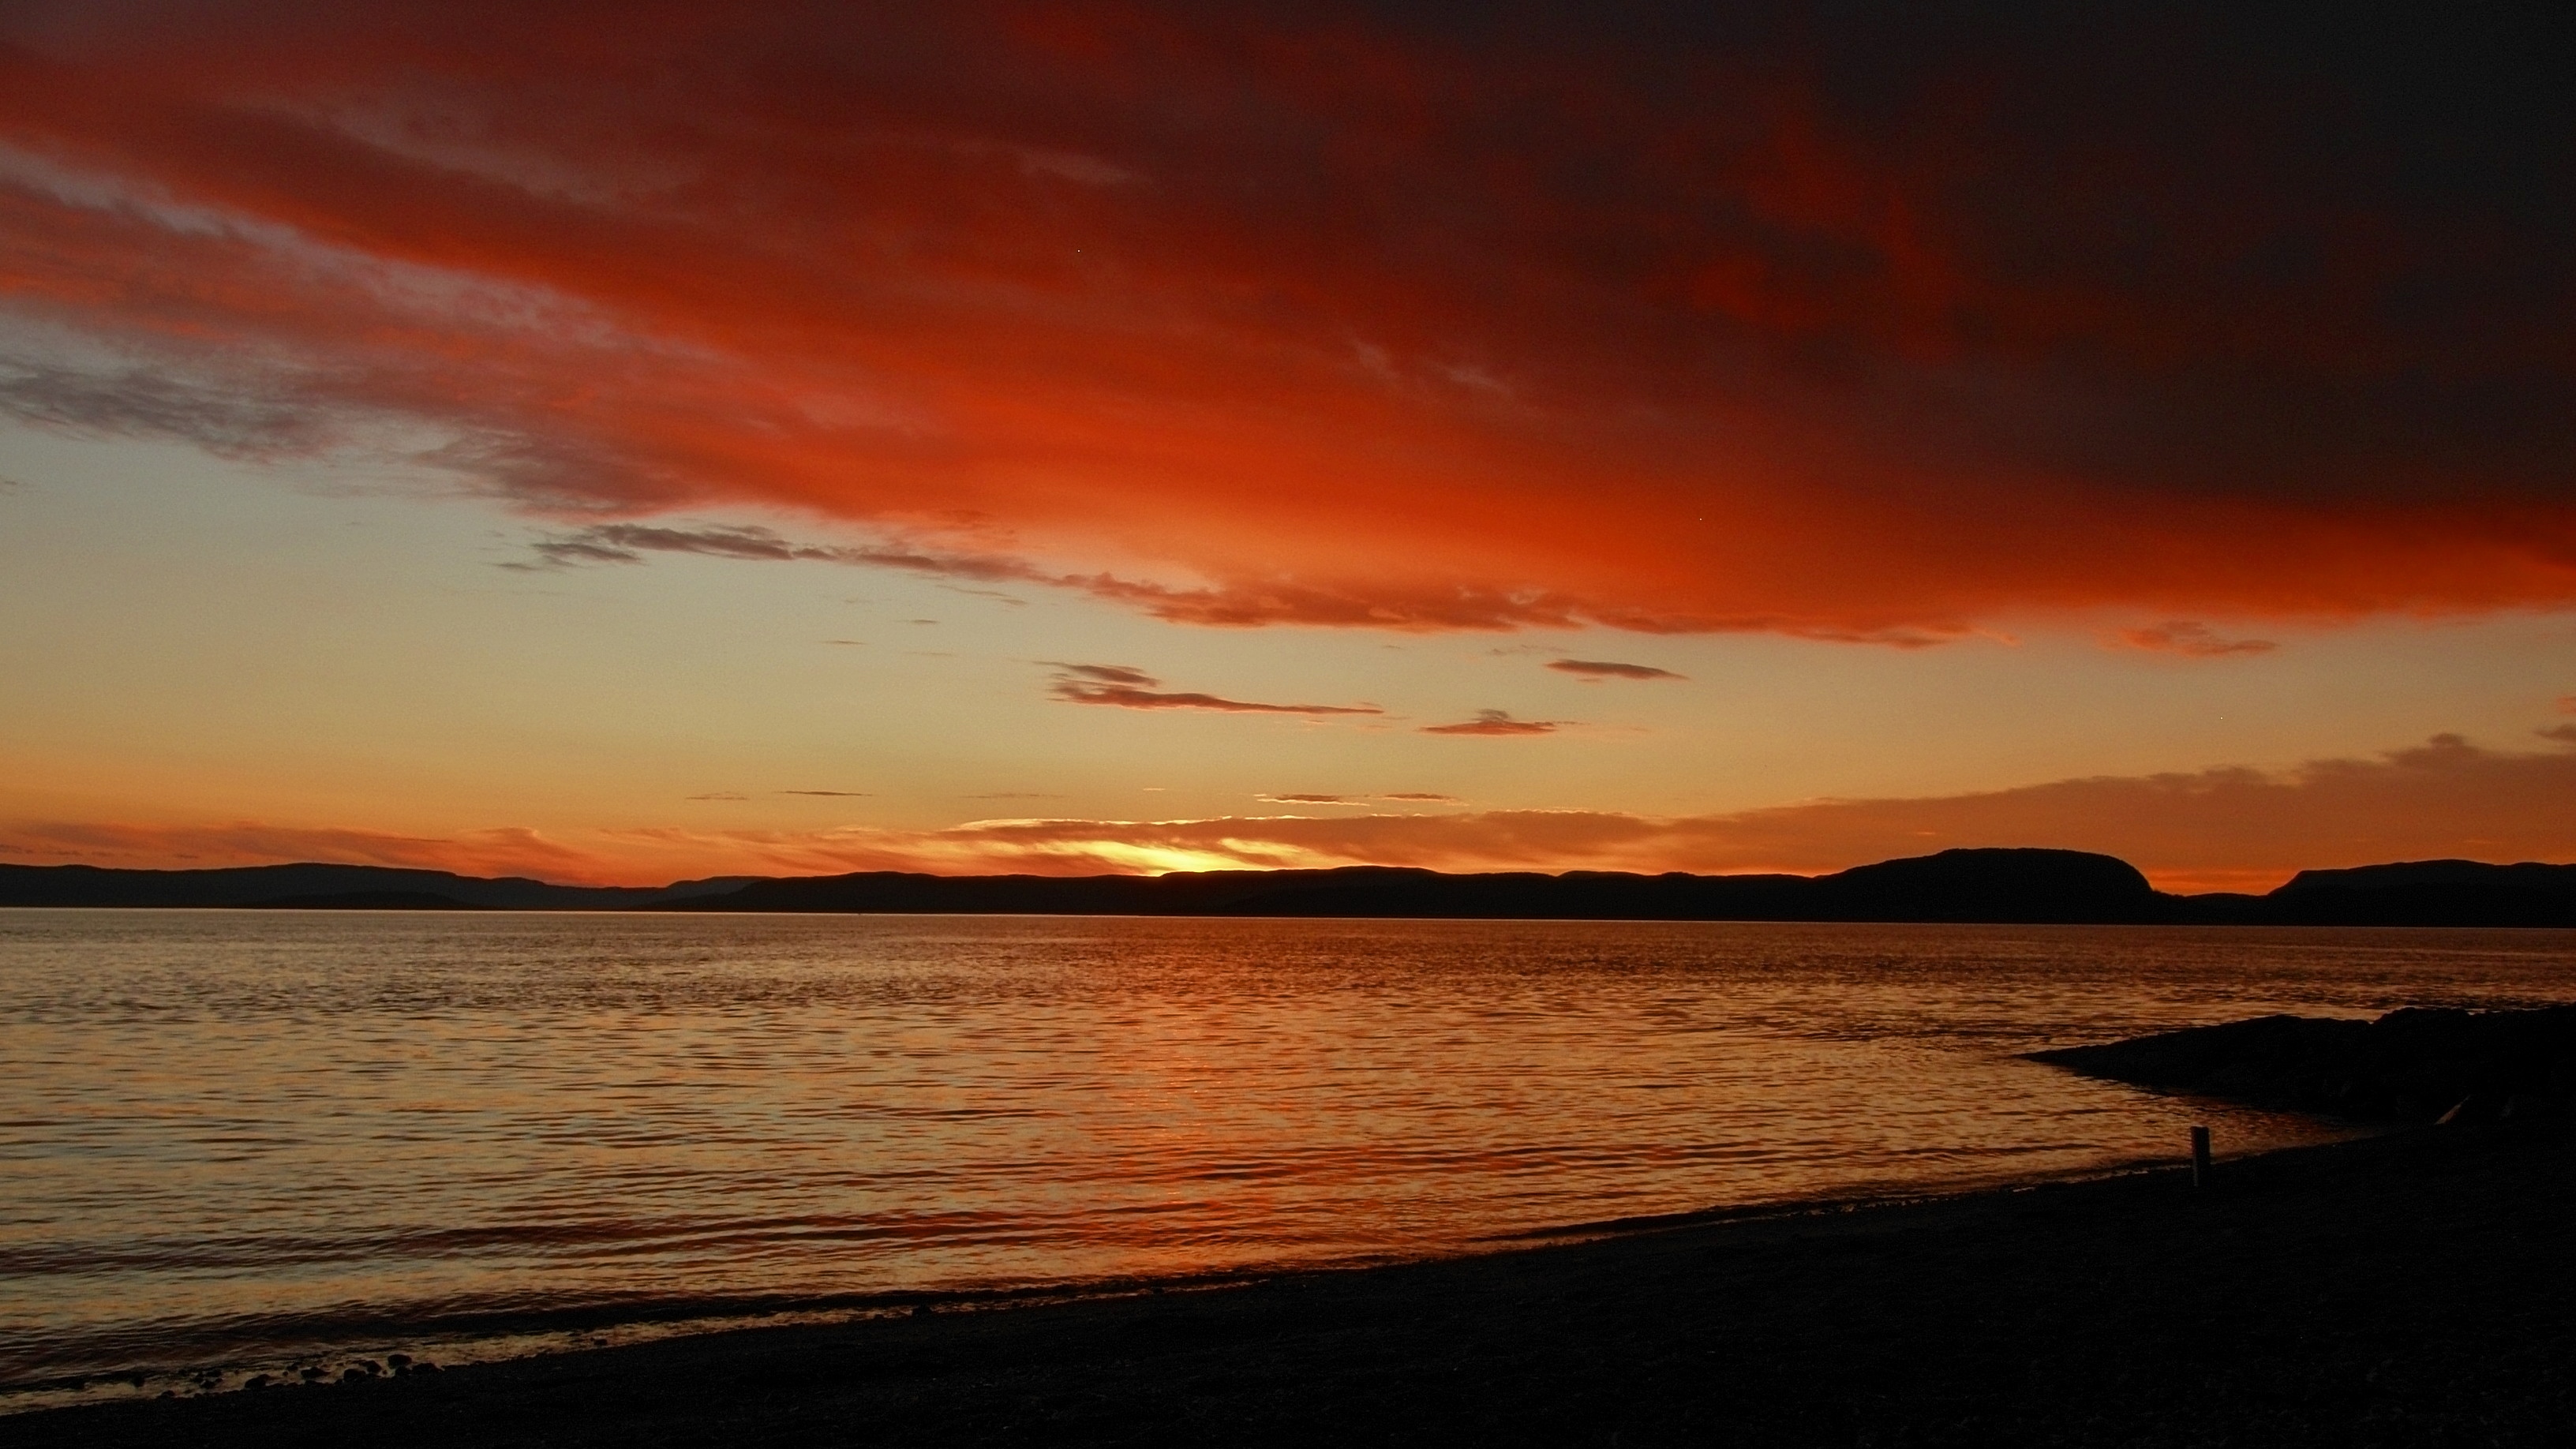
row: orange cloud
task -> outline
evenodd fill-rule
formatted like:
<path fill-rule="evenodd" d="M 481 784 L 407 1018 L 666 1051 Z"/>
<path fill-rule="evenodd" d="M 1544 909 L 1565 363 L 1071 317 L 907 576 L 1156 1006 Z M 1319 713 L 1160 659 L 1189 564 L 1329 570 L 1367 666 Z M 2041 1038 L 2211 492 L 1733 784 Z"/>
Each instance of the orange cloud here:
<path fill-rule="evenodd" d="M 23 859 L 142 866 L 192 866 L 306 860 L 405 865 L 593 883 L 656 884 L 681 876 L 869 870 L 1068 874 L 1384 864 L 1451 870 L 1822 871 L 1956 846 L 2050 846 L 2118 854 L 2168 890 L 2269 889 L 2297 870 L 2419 858 L 2576 860 L 2576 751 L 2498 753 L 2445 736 L 2371 760 L 2320 760 L 2277 774 L 2242 767 L 2139 777 L 2092 777 L 1961 796 L 1817 801 L 1712 816 L 1648 817 L 1613 812 L 1522 810 L 1316 818 L 1296 815 L 1153 821 L 1026 819 L 976 821 L 944 829 L 710 830 L 671 828 L 591 832 L 577 846 L 516 829 L 445 839 L 250 824 L 167 827 L 22 823 L 0 832 L 0 851 Z"/>
<path fill-rule="evenodd" d="M 2576 604 L 2576 507 L 2564 492 L 2565 418 L 2576 415 L 2576 290 L 2558 226 L 2575 184 L 2547 142 L 2570 125 L 2568 90 L 2502 17 L 2440 67 L 2404 67 L 2406 27 L 2355 17 L 2335 48 L 2172 44 L 2173 18 L 2129 10 L 1931 37 L 1895 14 L 1824 32 L 1761 15 L 1384 21 L 1356 11 L 998 2 L 919 7 L 369 5 L 125 11 L 38 0 L 0 18 L 0 414 L 69 433 L 184 439 L 234 458 L 392 461 L 440 472 L 547 521 L 537 560 L 622 563 L 669 551 L 852 564 L 1077 589 L 1178 623 L 1444 629 L 1760 630 L 1921 646 L 2002 613 L 2107 607 L 2243 619 Z M 728 510 L 802 518 L 825 542 L 672 518 Z"/>

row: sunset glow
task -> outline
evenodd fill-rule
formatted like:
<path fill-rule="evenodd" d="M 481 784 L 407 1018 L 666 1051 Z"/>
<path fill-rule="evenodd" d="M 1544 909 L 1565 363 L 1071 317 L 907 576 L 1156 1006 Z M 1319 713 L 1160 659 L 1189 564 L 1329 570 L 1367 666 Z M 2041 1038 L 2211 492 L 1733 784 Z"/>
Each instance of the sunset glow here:
<path fill-rule="evenodd" d="M 1822 26 L 1756 5 L 1726 17 L 1065 3 L 868 6 L 22 5 L 0 17 L 0 592 L 11 723 L 0 735 L 0 860 L 170 867 L 329 859 L 600 882 L 839 870 L 1138 872 L 1387 863 L 1465 870 L 1819 871 L 1955 845 L 2051 845 L 2120 853 L 2169 889 L 2267 888 L 2298 868 L 2422 857 L 2576 859 L 2576 105 L 2549 57 L 2500 18 L 2420 38 L 2389 18 L 2333 43 L 2256 16 Z"/>

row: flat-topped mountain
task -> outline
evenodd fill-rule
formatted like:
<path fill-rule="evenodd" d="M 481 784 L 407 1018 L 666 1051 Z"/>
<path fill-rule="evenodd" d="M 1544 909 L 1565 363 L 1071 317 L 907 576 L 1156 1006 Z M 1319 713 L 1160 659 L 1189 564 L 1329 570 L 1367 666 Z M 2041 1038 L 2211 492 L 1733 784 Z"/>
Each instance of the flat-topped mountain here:
<path fill-rule="evenodd" d="M 1736 920 L 2132 924 L 2504 926 L 2576 927 L 2576 865 L 2497 864 L 2447 860 L 2304 872 L 2270 894 L 2165 895 L 2118 858 L 2062 849 L 1953 849 L 1819 876 L 1516 872 L 1457 874 L 1398 867 L 1081 876 L 944 876 L 898 872 L 774 878 L 719 877 L 655 887 L 588 887 L 387 867 L 305 864 L 178 872 L 0 865 L 0 906 L 647 910 L 757 912 L 1548 919 Z"/>

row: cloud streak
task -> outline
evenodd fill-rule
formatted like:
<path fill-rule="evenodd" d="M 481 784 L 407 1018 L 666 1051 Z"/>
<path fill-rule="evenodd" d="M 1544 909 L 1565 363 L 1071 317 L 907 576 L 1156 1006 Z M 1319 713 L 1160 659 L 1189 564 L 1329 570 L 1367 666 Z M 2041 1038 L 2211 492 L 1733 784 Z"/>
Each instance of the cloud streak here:
<path fill-rule="evenodd" d="M 1434 735 L 1466 737 L 1527 737 L 1554 733 L 1567 722 L 1517 719 L 1500 709 L 1482 709 L 1473 720 L 1443 725 L 1421 727 L 1419 732 Z"/>
<path fill-rule="evenodd" d="M 1233 700 L 1201 692 L 1162 692 L 1159 680 L 1127 666 L 1063 665 L 1048 689 L 1051 697 L 1062 702 L 1142 710 L 1179 710 L 1308 716 L 1381 716 L 1385 711 L 1369 705 L 1280 704 Z"/>
<path fill-rule="evenodd" d="M 1458 797 L 1430 792 L 1391 792 L 1379 794 L 1276 793 L 1263 793 L 1254 798 L 1266 803 L 1297 805 L 1335 805 L 1365 807 L 1373 802 L 1426 803 L 1455 804 L 1462 803 Z"/>
<path fill-rule="evenodd" d="M 2159 625 L 2121 630 L 2111 637 L 2115 647 L 2141 651 L 2169 653 L 2194 658 L 2210 658 L 2273 652 L 2278 648 L 2277 642 L 2261 639 L 2225 639 L 2203 624 L 2189 621 L 2170 621 Z"/>
<path fill-rule="evenodd" d="M 1629 663 L 1560 659 L 1549 662 L 1545 667 L 1552 670 L 1577 676 L 1591 682 L 1609 678 L 1636 680 L 1670 679 L 1681 680 L 1686 676 L 1659 668 Z"/>

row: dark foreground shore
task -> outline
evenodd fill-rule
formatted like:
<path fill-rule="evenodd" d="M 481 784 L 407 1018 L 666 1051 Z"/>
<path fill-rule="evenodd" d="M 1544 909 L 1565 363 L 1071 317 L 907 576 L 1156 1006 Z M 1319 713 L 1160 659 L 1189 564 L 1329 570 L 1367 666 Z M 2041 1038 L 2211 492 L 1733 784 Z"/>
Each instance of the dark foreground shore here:
<path fill-rule="evenodd" d="M 1280 1278 L 1232 1289 L 709 1336 L 388 1380 L 71 1409 L 0 1420 L 0 1440 L 23 1446 L 1322 1443 L 1736 1443 L 1758 1445 L 2499 1445 L 2566 1443 L 2576 1415 L 2576 1139 L 2558 1128 L 2507 1125 L 2426 1130 L 2227 1163 L 2207 1190 L 2175 1171 L 1755 1221 L 1703 1224 L 1450 1261 Z"/>

